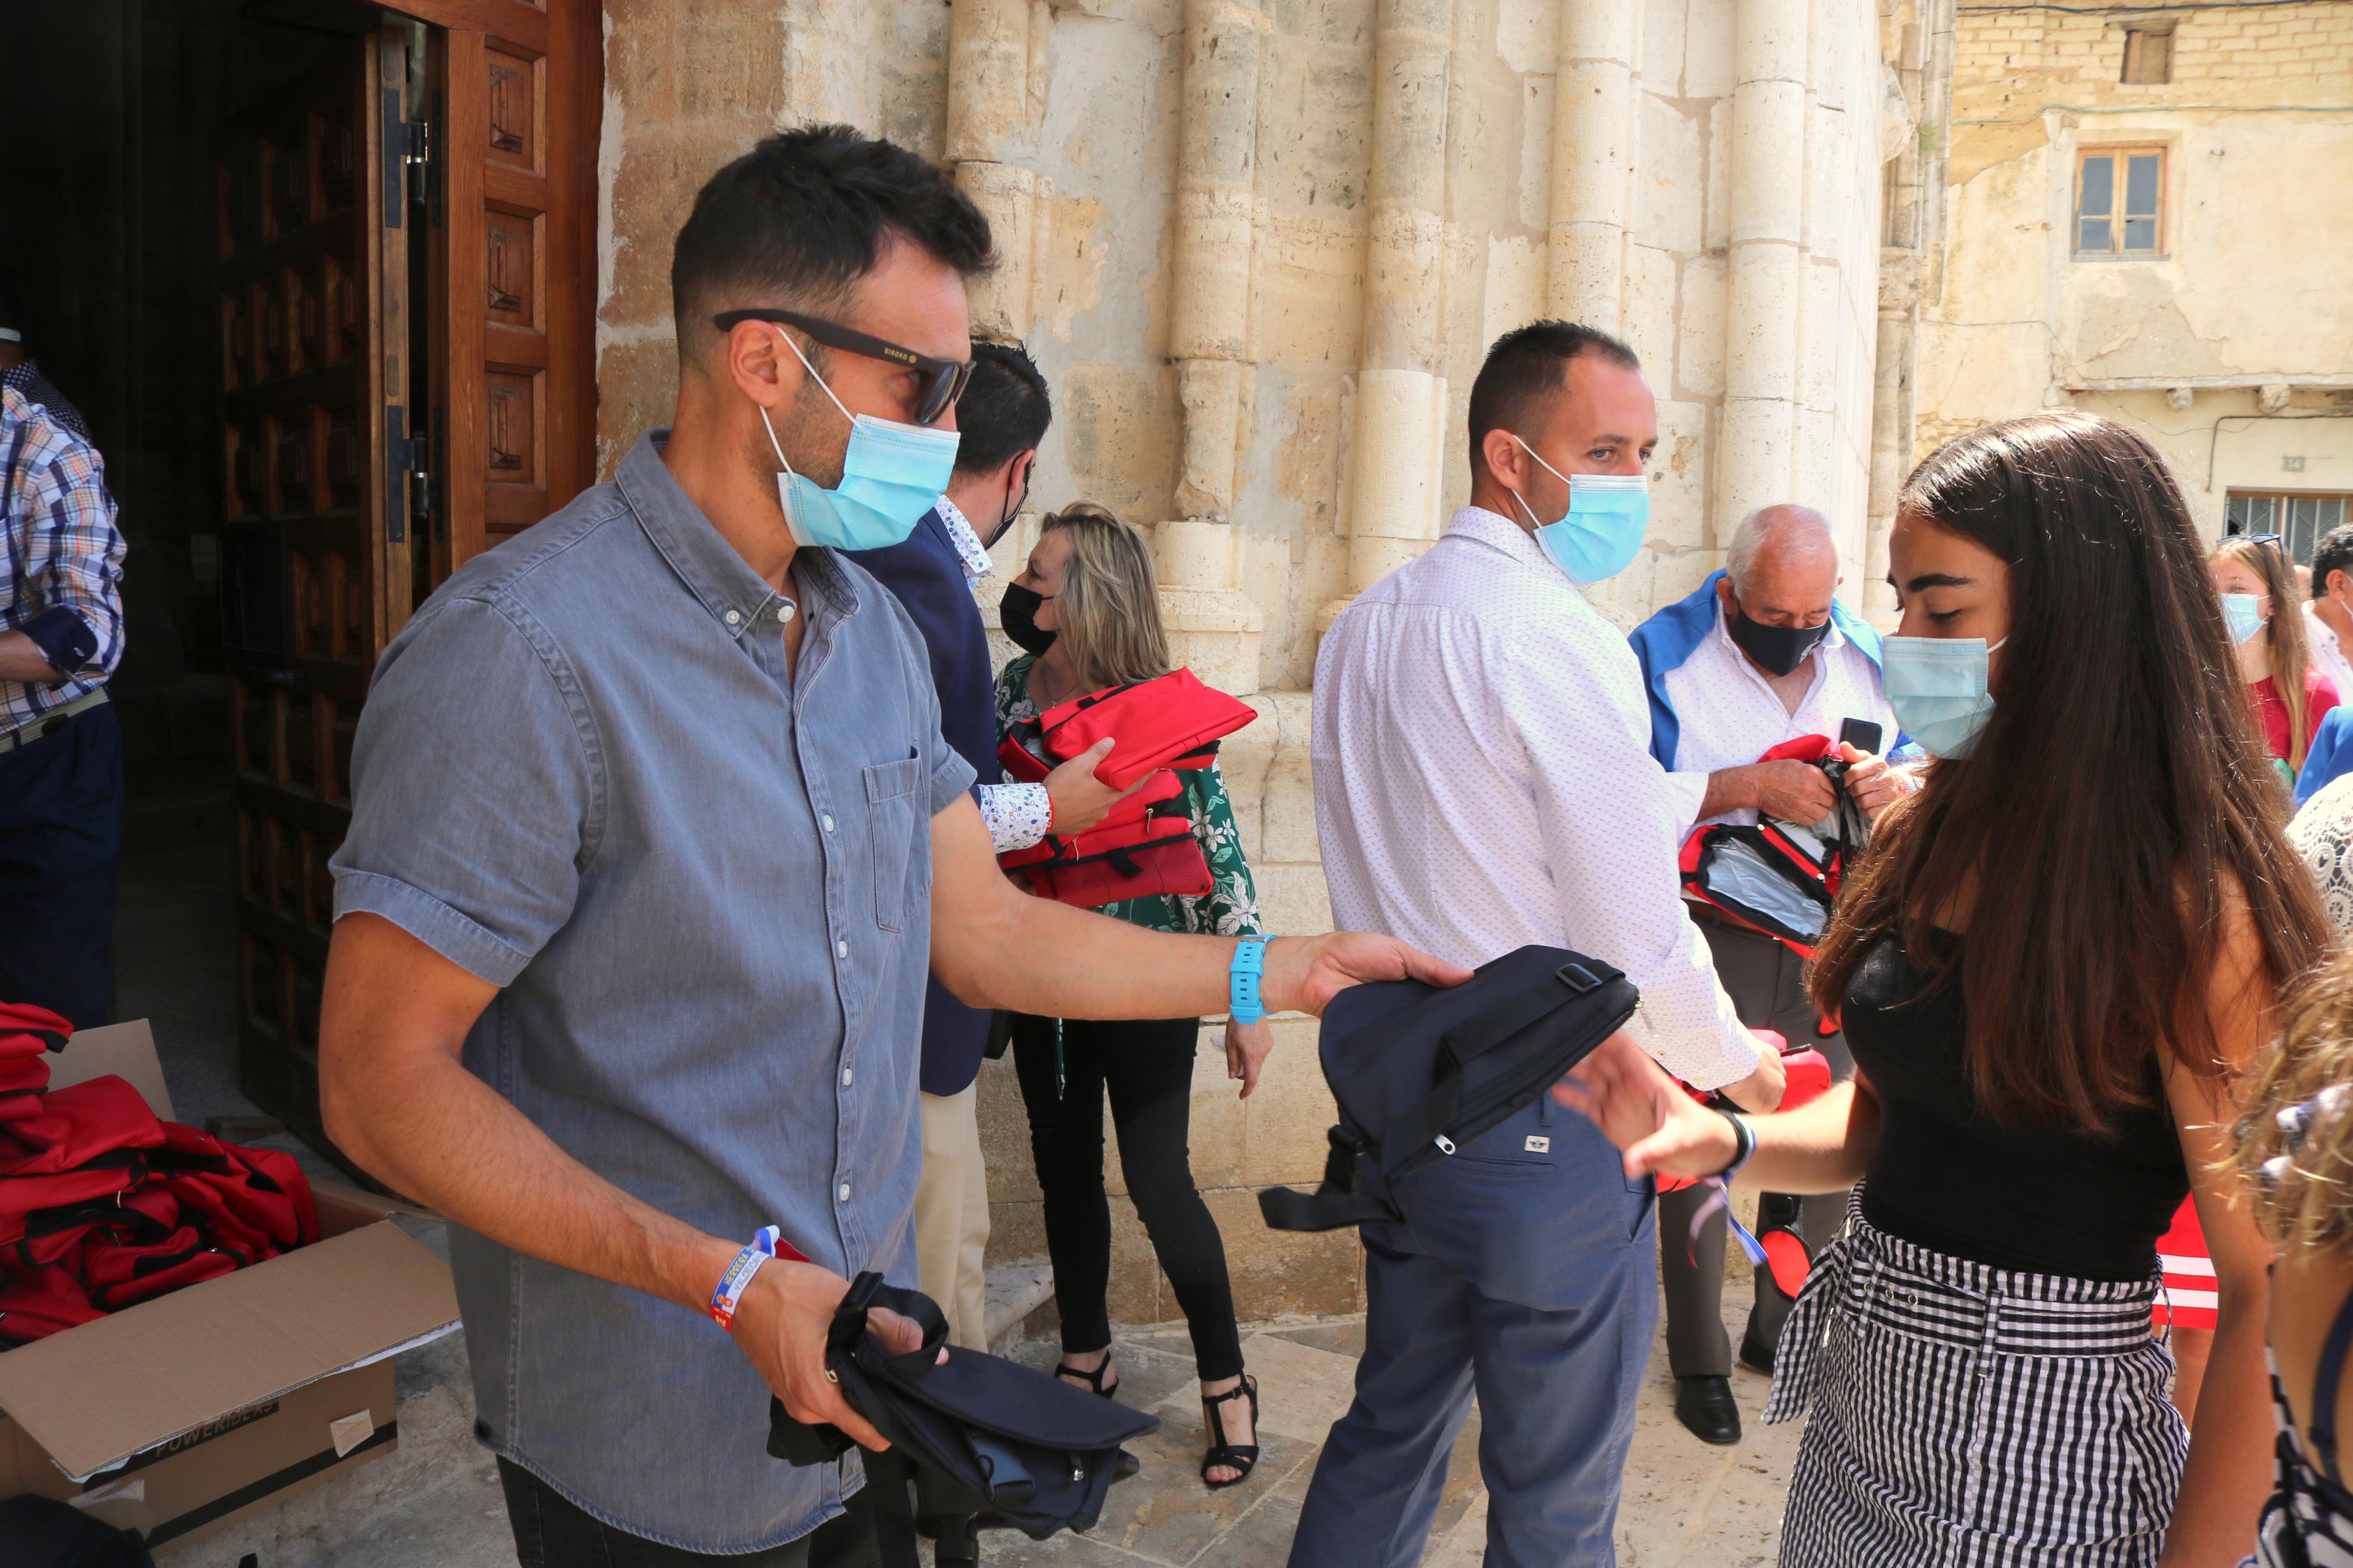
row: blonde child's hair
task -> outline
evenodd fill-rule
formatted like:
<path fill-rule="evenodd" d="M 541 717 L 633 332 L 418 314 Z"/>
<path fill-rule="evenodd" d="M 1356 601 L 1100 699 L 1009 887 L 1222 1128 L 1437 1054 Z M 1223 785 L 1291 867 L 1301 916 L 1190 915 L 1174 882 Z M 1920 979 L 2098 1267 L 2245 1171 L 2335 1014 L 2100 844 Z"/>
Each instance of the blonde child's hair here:
<path fill-rule="evenodd" d="M 2353 952 L 2347 952 L 2313 975 L 2293 1001 L 2284 1033 L 2258 1066 L 2242 1101 L 2244 1109 L 2236 1127 L 2239 1164 L 2253 1194 L 2255 1218 L 2284 1251 L 2308 1247 L 2353 1252 Z"/>

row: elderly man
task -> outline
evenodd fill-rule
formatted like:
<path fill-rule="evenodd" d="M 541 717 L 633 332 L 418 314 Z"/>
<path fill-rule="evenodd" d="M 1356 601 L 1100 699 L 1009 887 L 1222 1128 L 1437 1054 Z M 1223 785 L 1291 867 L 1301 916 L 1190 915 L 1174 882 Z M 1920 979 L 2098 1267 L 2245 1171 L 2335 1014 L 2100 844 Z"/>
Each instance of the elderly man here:
<path fill-rule="evenodd" d="M 1631 637 L 1651 697 L 1652 749 L 1683 803 L 1683 834 L 1714 822 L 1754 823 L 1760 815 L 1807 825 L 1831 815 L 1838 802 L 1829 775 L 1810 762 L 1758 760 L 1782 743 L 1810 734 L 1835 740 L 1849 719 L 1876 723 L 1885 743 L 1896 741 L 1895 719 L 1880 686 L 1878 634 L 1835 598 L 1840 560 L 1827 519 L 1803 505 L 1774 505 L 1748 515 L 1734 533 L 1727 571 L 1715 573 L 1691 596 L 1648 619 Z M 1694 1239 L 1691 1227 L 1709 1190 L 1696 1186 L 1661 1196 L 1659 1235 L 1677 1415 L 1694 1435 L 1715 1445 L 1738 1442 L 1741 1420 L 1729 1386 L 1732 1351 L 1719 1314 L 1725 1260 L 1724 1220 L 1717 1216 Z M 1852 1070 L 1841 1037 L 1825 1032 L 1806 997 L 1801 958 L 1775 937 L 1731 924 L 1709 905 L 1690 904 L 1744 1025 L 1780 1032 L 1793 1047 L 1813 1043 L 1843 1078 Z M 1767 1195 L 1760 1223 L 1790 1227 L 1814 1249 L 1834 1234 L 1843 1216 L 1844 1198 Z M 1767 1373 L 1791 1300 L 1761 1267 L 1740 1359 Z M 1846 745 L 1850 789 L 1867 815 L 1876 816 L 1904 785 L 1882 757 Z"/>

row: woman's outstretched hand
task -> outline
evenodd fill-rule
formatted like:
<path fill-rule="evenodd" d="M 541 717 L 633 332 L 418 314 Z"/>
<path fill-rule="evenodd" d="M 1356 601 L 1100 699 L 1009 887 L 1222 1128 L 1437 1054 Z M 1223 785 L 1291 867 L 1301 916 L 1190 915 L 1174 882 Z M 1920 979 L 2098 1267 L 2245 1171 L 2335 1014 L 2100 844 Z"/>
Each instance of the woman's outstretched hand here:
<path fill-rule="evenodd" d="M 1624 1170 L 1630 1178 L 1656 1173 L 1694 1178 L 1715 1175 L 1730 1165 L 1737 1152 L 1737 1141 L 1727 1119 L 1693 1100 L 1627 1033 L 1611 1035 L 1551 1090 L 1556 1101 L 1587 1116 L 1623 1154 Z"/>
<path fill-rule="evenodd" d="M 1229 1021 L 1225 1033 L 1229 1079 L 1240 1079 L 1241 1086 L 1238 1098 L 1246 1100 L 1258 1084 L 1263 1063 L 1274 1044 L 1271 1025 L 1261 1018 L 1255 1023 L 1238 1025 Z"/>

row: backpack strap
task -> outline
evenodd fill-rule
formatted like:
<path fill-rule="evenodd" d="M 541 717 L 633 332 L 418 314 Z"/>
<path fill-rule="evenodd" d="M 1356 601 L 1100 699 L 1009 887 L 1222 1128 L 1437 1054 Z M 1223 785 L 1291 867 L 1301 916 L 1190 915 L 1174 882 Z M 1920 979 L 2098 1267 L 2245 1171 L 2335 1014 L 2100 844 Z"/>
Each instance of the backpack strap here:
<path fill-rule="evenodd" d="M 1391 1203 L 1363 1194 L 1359 1161 L 1366 1150 L 1345 1126 L 1335 1126 L 1326 1132 L 1329 1147 L 1324 1181 L 1313 1194 L 1283 1186 L 1261 1190 L 1258 1200 L 1266 1224 L 1272 1229 L 1299 1232 L 1318 1232 L 1363 1224 L 1399 1222 L 1404 1216 Z"/>
<path fill-rule="evenodd" d="M 1466 1023 L 1440 1038 L 1430 1094 L 1390 1126 L 1383 1139 L 1384 1173 L 1399 1176 L 1455 1151 L 1447 1131 L 1459 1109 L 1462 1073 L 1467 1064 L 1556 1012 L 1622 976 L 1619 971 L 1597 961 L 1563 964 L 1553 977 L 1559 986 L 1539 986 L 1517 1005 Z"/>

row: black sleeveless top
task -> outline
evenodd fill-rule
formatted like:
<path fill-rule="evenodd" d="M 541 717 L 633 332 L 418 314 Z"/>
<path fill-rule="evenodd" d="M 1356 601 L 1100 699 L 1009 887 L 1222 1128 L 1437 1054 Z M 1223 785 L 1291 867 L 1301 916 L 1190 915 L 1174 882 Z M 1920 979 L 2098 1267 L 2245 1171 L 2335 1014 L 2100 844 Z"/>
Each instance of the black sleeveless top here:
<path fill-rule="evenodd" d="M 2156 1273 L 2156 1246 L 2189 1189 L 2185 1161 L 2154 1064 L 2150 1069 L 2150 1104 L 2121 1108 L 2110 1132 L 2098 1138 L 2060 1124 L 2001 1124 L 1983 1111 L 1962 1066 L 1965 1013 L 1957 973 L 1933 993 L 1892 932 L 1872 949 L 1848 985 L 1843 1014 L 1845 1038 L 1882 1106 L 1882 1124 L 1862 1198 L 1862 1215 L 1873 1226 L 1919 1246 L 2001 1269 L 2114 1281 L 2148 1280 Z"/>

